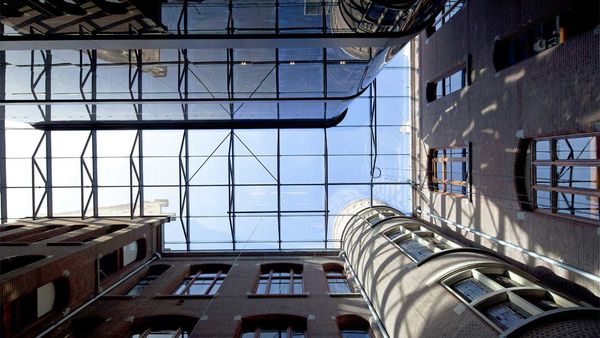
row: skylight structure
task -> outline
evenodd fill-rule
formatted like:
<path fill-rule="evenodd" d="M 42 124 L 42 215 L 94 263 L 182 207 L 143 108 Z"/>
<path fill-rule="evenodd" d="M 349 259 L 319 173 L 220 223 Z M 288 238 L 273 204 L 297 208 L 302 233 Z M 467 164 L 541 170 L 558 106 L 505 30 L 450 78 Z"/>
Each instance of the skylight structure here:
<path fill-rule="evenodd" d="M 434 19 L 442 1 L 401 1 L 397 3 L 338 1 L 169 1 L 159 2 L 99 0 L 79 3 L 6 1 L 0 47 L 2 144 L 0 186 L 2 220 L 64 216 L 76 217 L 171 214 L 174 220 L 164 227 L 163 247 L 172 251 L 229 250 L 333 249 L 340 241 L 332 235 L 332 222 L 346 204 L 360 199 L 381 200 L 402 211 L 410 212 L 409 50 L 399 51 L 411 38 Z"/>

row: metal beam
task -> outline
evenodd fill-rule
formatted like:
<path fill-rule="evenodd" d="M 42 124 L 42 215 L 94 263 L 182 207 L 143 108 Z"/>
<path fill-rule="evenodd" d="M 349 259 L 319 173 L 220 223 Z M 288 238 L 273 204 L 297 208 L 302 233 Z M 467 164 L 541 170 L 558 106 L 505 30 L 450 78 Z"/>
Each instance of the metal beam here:
<path fill-rule="evenodd" d="M 167 104 L 218 103 L 227 104 L 253 102 L 295 102 L 318 101 L 333 102 L 347 101 L 349 102 L 358 97 L 365 91 L 363 89 L 359 92 L 350 96 L 323 98 L 325 97 L 293 97 L 267 98 L 263 97 L 243 98 L 163 98 L 134 98 L 136 97 L 124 98 L 96 99 L 41 99 L 5 100 L 0 101 L 0 104 L 8 106 L 9 105 L 73 105 L 96 104 L 102 104 L 104 105 L 111 104 Z"/>
<path fill-rule="evenodd" d="M 200 34 L 175 35 L 171 34 L 157 35 L 98 35 L 90 36 L 74 35 L 52 36 L 31 35 L 11 36 L 4 36 L 0 38 L 0 50 L 38 50 L 42 49 L 61 50 L 99 49 L 114 50 L 143 49 L 221 49 L 232 48 L 236 49 L 253 48 L 330 48 L 353 47 L 367 47 L 382 48 L 403 45 L 412 39 L 421 29 L 408 32 L 384 33 L 311 33 L 294 34 L 292 33 L 268 34 Z"/>

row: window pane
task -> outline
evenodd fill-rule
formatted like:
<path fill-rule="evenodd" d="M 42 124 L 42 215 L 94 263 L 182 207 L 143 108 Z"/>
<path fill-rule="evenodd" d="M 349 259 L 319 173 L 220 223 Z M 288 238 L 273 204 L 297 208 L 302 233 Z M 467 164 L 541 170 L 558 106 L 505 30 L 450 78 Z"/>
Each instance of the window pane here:
<path fill-rule="evenodd" d="M 540 209 L 550 209 L 551 207 L 551 202 L 550 197 L 551 193 L 547 191 L 538 191 L 540 190 L 536 191 L 535 190 L 537 203 L 536 207 Z"/>
<path fill-rule="evenodd" d="M 342 338 L 369 338 L 369 334 L 365 331 L 359 330 L 344 330 L 340 333 L 342 334 Z"/>
<path fill-rule="evenodd" d="M 560 139 L 557 140 L 557 159 L 598 159 L 598 151 L 597 147 L 598 141 L 598 136 L 594 136 L 592 137 L 584 137 Z"/>
<path fill-rule="evenodd" d="M 502 329 L 505 330 L 512 327 L 516 325 L 523 320 L 531 316 L 526 312 L 522 309 L 509 301 L 506 301 L 489 308 L 484 311 L 485 314 L 488 318 Z"/>
<path fill-rule="evenodd" d="M 598 167 L 572 166 L 558 166 L 557 169 L 558 182 L 557 183 L 559 187 L 571 187 L 591 189 L 598 189 L 598 179 L 597 175 L 598 171 Z"/>
<path fill-rule="evenodd" d="M 549 160 L 551 159 L 550 148 L 550 142 L 546 140 L 544 141 L 536 141 L 535 144 L 535 158 L 538 160 Z"/>
<path fill-rule="evenodd" d="M 466 299 L 466 300 L 470 302 L 486 294 L 491 291 L 491 289 L 479 281 L 472 277 L 471 277 L 457 283 L 453 285 L 453 289 L 462 297 Z"/>
<path fill-rule="evenodd" d="M 399 246 L 413 258 L 418 261 L 423 259 L 427 257 L 433 253 L 430 249 L 424 246 L 424 245 L 413 239 L 409 239 L 399 243 Z"/>
<path fill-rule="evenodd" d="M 266 288 L 267 286 L 267 280 L 262 280 L 262 278 L 259 282 L 256 293 L 259 294 L 266 294 L 267 292 Z"/>
<path fill-rule="evenodd" d="M 535 166 L 536 180 L 536 184 L 543 184 L 550 185 L 551 181 L 551 167 L 547 166 Z"/>

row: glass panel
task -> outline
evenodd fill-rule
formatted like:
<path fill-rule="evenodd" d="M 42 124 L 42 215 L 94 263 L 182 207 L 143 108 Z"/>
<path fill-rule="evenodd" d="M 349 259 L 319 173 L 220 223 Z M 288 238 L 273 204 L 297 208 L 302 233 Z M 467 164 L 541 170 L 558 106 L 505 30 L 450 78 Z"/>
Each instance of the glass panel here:
<path fill-rule="evenodd" d="M 583 137 L 560 139 L 557 140 L 557 159 L 574 159 L 578 160 L 589 159 L 598 159 L 598 136 Z"/>
<path fill-rule="evenodd" d="M 508 276 L 504 274 L 485 274 L 486 276 L 502 286 L 506 288 L 520 286 L 521 284 L 516 281 L 512 279 Z"/>
<path fill-rule="evenodd" d="M 543 140 L 541 141 L 535 141 L 535 158 L 538 160 L 551 160 L 550 141 L 546 140 Z"/>
<path fill-rule="evenodd" d="M 409 255 L 413 258 L 418 261 L 423 259 L 427 257 L 433 253 L 430 249 L 424 246 L 424 245 L 413 239 L 408 239 L 410 240 L 405 240 L 399 243 L 399 246 Z"/>
<path fill-rule="evenodd" d="M 499 327 L 503 330 L 513 327 L 523 320 L 531 316 L 530 314 L 513 303 L 509 301 L 505 301 L 501 303 L 486 309 L 483 311 L 486 316 Z"/>
<path fill-rule="evenodd" d="M 469 302 L 470 302 L 492 291 L 491 289 L 478 280 L 472 277 L 471 277 L 464 280 L 454 284 L 452 287 L 459 295 Z"/>
<path fill-rule="evenodd" d="M 540 184 L 549 185 L 551 184 L 551 167 L 547 166 L 535 166 L 536 182 L 536 184 Z"/>
<path fill-rule="evenodd" d="M 551 207 L 551 193 L 548 191 L 543 191 L 537 190 L 535 191 L 537 204 L 536 207 L 540 209 L 550 209 Z"/>
<path fill-rule="evenodd" d="M 521 294 L 520 296 L 543 311 L 548 311 L 557 309 L 561 308 L 561 306 L 557 304 L 552 296 L 548 294 L 546 294 L 542 297 L 537 296 L 525 295 Z"/>
<path fill-rule="evenodd" d="M 370 337 L 368 333 L 368 332 L 360 330 L 343 330 L 342 332 L 341 330 L 342 338 L 368 338 Z"/>
<path fill-rule="evenodd" d="M 557 166 L 557 185 L 560 187 L 570 187 L 597 190 L 599 186 L 598 175 L 600 168 L 598 167 L 572 166 Z"/>
<path fill-rule="evenodd" d="M 347 278 L 328 278 L 328 283 L 330 292 L 333 293 L 350 293 L 352 292 L 346 279 Z"/>

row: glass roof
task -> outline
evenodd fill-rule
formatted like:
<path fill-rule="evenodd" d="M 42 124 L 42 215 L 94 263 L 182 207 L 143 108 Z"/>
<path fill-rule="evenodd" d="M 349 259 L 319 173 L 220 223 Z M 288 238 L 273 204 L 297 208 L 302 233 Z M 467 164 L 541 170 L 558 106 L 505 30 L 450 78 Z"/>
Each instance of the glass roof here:
<path fill-rule="evenodd" d="M 333 237 L 332 224 L 348 204 L 358 201 L 384 202 L 405 213 L 411 212 L 410 179 L 410 49 L 401 47 L 435 18 L 443 0 L 424 0 L 403 4 L 382 4 L 369 1 L 255 0 L 215 1 L 126 1 L 46 2 L 14 0 L 4 4 L 0 42 L 0 208 L 2 221 L 28 217 L 71 217 L 171 215 L 173 220 L 164 226 L 163 248 L 170 251 L 332 249 L 339 247 L 339 238 Z"/>
<path fill-rule="evenodd" d="M 226 0 L 149 2 L 99 1 L 81 3 L 13 1 L 8 4 L 1 38 L 5 47 L 6 83 L 4 103 L 6 119 L 28 122 L 45 129 L 70 129 L 113 128 L 178 128 L 185 123 L 196 128 L 246 128 L 248 124 L 283 127 L 301 122 L 309 126 L 327 127 L 338 123 L 344 116 L 351 101 L 365 91 L 378 73 L 413 35 L 433 18 L 440 1 L 424 0 L 408 5 L 385 7 L 350 0 L 338 1 L 284 0 Z M 181 41 L 175 37 L 190 38 L 173 50 L 158 44 L 167 41 Z M 291 36 L 302 39 L 289 46 L 281 40 Z M 347 39 L 338 36 L 367 34 L 367 39 Z M 249 36 L 256 37 L 260 47 L 250 42 L 240 42 Z M 220 48 L 211 48 L 213 41 L 225 39 Z M 12 50 L 7 45 L 32 42 Z M 42 51 L 44 41 L 58 39 Z M 144 44 L 144 38 L 166 38 Z M 374 41 L 385 33 L 391 33 L 381 42 Z M 65 46 L 67 39 L 76 39 L 75 44 Z M 202 43 L 190 45 L 200 36 Z M 112 48 L 101 47 L 112 40 Z M 131 47 L 140 42 L 142 47 Z"/>
<path fill-rule="evenodd" d="M 33 216 L 44 217 L 50 211 L 55 215 L 92 216 L 95 210 L 99 216 L 131 215 L 140 214 L 142 204 L 146 215 L 162 212 L 176 217 L 164 227 L 164 248 L 175 251 L 283 249 L 321 249 L 338 247 L 339 239 L 333 237 L 333 220 L 347 204 L 362 199 L 380 200 L 408 214 L 411 210 L 410 189 L 409 52 L 407 47 L 379 74 L 375 83 L 350 105 L 348 113 L 338 126 L 326 129 L 184 130 L 53 131 L 44 133 L 10 117 L 7 108 L 6 137 L 8 219 Z M 51 80 L 68 88 L 68 77 L 52 74 Z M 10 80 L 20 81 L 19 76 L 11 75 Z M 90 182 L 96 176 L 97 188 Z M 109 108 L 98 104 L 98 110 Z"/>

